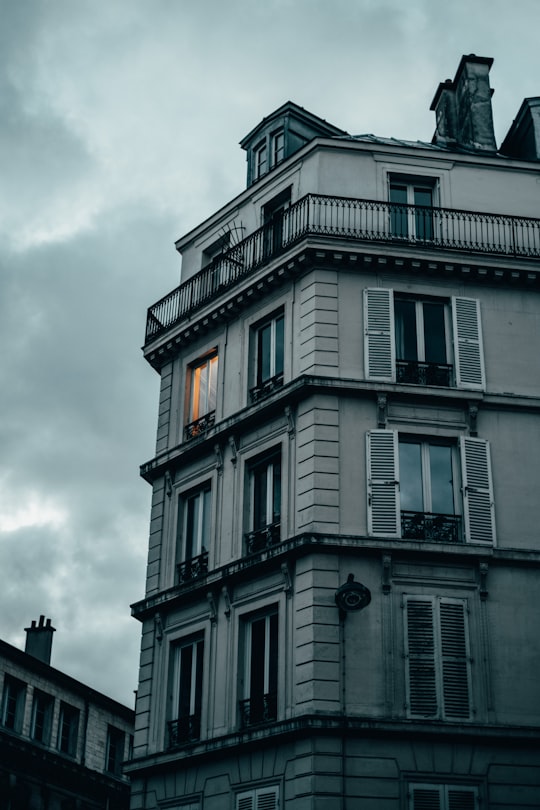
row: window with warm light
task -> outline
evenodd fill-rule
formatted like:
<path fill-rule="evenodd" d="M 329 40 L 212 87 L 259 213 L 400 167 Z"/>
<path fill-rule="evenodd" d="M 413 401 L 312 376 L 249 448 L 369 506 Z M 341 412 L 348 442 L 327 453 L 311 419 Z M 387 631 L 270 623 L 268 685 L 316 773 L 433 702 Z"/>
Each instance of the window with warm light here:
<path fill-rule="evenodd" d="M 218 354 L 213 354 L 192 365 L 188 371 L 189 381 L 189 392 L 188 423 L 185 428 L 185 438 L 189 439 L 202 434 L 214 424 L 216 403 L 217 388 Z"/>

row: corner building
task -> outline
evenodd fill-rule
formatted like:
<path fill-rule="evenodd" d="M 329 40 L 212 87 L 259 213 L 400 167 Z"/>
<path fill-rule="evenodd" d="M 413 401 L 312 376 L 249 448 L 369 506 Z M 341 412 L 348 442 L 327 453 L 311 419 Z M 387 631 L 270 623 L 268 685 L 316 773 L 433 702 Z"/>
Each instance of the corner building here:
<path fill-rule="evenodd" d="M 267 117 L 241 141 L 248 161 L 248 188 L 176 244 L 183 259 L 181 285 L 149 309 L 144 355 L 162 377 L 156 455 L 141 470 L 153 489 L 146 596 L 132 608 L 143 627 L 134 757 L 130 765 L 133 810 L 355 810 L 513 810 L 540 806 L 539 589 L 540 219 L 540 98 L 525 99 L 500 151 L 493 135 L 488 57 L 463 56 L 455 77 L 441 84 L 435 95 L 436 130 L 431 144 L 349 134 L 289 102 Z"/>

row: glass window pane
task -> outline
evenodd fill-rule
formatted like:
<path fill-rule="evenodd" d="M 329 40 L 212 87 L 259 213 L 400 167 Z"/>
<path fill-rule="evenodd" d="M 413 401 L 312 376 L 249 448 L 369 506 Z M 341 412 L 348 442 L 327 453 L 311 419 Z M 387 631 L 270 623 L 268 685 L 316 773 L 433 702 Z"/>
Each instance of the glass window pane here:
<path fill-rule="evenodd" d="M 253 528 L 256 531 L 266 527 L 267 523 L 267 465 L 260 465 L 254 472 L 254 505 Z"/>
<path fill-rule="evenodd" d="M 414 201 L 416 206 L 426 206 L 427 208 L 416 209 L 415 214 L 415 220 L 416 238 L 429 240 L 433 239 L 433 225 L 432 202 L 432 194 L 431 189 L 421 188 L 414 188 Z"/>
<path fill-rule="evenodd" d="M 428 362 L 445 364 L 447 362 L 445 328 L 445 319 L 444 304 L 440 303 L 423 303 L 425 360 Z"/>
<path fill-rule="evenodd" d="M 257 383 L 259 385 L 271 377 L 271 324 L 268 324 L 258 330 L 258 354 Z"/>
<path fill-rule="evenodd" d="M 217 381 L 218 361 L 218 357 L 216 356 L 209 360 L 208 367 L 209 365 L 208 377 L 209 375 L 208 384 L 208 392 L 206 406 L 206 414 L 214 410 L 215 410 L 216 404 Z"/>
<path fill-rule="evenodd" d="M 420 443 L 410 442 L 400 442 L 399 447 L 400 481 L 401 509 L 407 511 L 424 512 L 423 486 L 421 462 L 421 447 Z"/>
<path fill-rule="evenodd" d="M 273 510 L 272 521 L 276 522 L 280 520 L 281 510 L 281 466 L 279 461 L 273 464 Z"/>
<path fill-rule="evenodd" d="M 250 679 L 250 690 L 249 697 L 252 699 L 262 699 L 264 692 L 265 650 L 265 635 L 266 617 L 251 622 Z"/>
<path fill-rule="evenodd" d="M 418 360 L 417 341 L 416 310 L 416 305 L 414 301 L 396 299 L 394 302 L 395 326 L 396 358 L 399 360 L 414 361 Z"/>
<path fill-rule="evenodd" d="M 407 203 L 407 187 L 402 185 L 390 184 L 390 201 L 392 204 L 390 214 L 391 224 L 390 222 L 391 234 L 397 237 L 408 237 L 408 209 L 405 207 Z"/>
<path fill-rule="evenodd" d="M 281 317 L 277 318 L 275 322 L 275 369 L 274 373 L 277 375 L 283 373 L 284 361 L 284 319 L 282 315 Z"/>
<path fill-rule="evenodd" d="M 452 448 L 448 446 L 436 445 L 430 445 L 429 449 L 432 502 L 431 507 L 431 512 L 442 514 L 454 514 L 455 510 L 454 505 L 453 483 L 452 470 Z"/>
<path fill-rule="evenodd" d="M 191 691 L 192 677 L 193 655 L 193 645 L 185 645 L 181 650 L 180 676 L 179 697 L 179 718 L 188 717 L 191 713 Z"/>

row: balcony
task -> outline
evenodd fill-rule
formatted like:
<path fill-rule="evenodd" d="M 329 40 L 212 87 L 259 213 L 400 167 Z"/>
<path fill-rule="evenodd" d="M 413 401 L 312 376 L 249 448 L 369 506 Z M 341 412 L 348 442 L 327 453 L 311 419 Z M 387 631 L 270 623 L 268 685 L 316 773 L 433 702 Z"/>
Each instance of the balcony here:
<path fill-rule="evenodd" d="M 196 741 L 200 739 L 200 725 L 201 719 L 200 715 L 190 715 L 177 720 L 168 722 L 169 740 L 169 747 L 173 748 L 187 743 Z"/>
<path fill-rule="evenodd" d="M 309 236 L 352 240 L 356 242 L 411 246 L 418 248 L 521 258 L 540 258 L 540 219 L 439 208 L 405 205 L 386 202 L 308 194 L 285 210 L 280 221 L 279 238 L 274 237 L 269 243 L 267 226 L 262 227 L 218 257 L 209 265 L 149 308 L 146 329 L 146 344 L 255 272 L 277 256 Z M 416 222 L 429 222 L 429 227 L 404 228 L 404 220 Z"/>
<path fill-rule="evenodd" d="M 254 726 L 263 723 L 272 721 L 277 718 L 277 693 L 269 693 L 257 697 L 240 701 L 240 710 L 242 727 Z"/>
<path fill-rule="evenodd" d="M 451 385 L 452 369 L 452 365 L 413 361 L 396 360 L 396 379 L 398 383 L 448 387 Z"/>
<path fill-rule="evenodd" d="M 215 411 L 212 411 L 185 426 L 184 431 L 184 439 L 187 441 L 193 438 L 204 435 L 215 423 Z"/>
<path fill-rule="evenodd" d="M 208 574 L 208 552 L 203 552 L 203 553 L 191 559 L 177 565 L 177 575 L 178 583 L 182 585 L 190 582 Z"/>
<path fill-rule="evenodd" d="M 263 528 L 250 532 L 246 534 L 246 549 L 248 554 L 252 554 L 266 550 L 273 546 L 277 545 L 280 541 L 280 521 L 278 520 Z"/>
<path fill-rule="evenodd" d="M 461 524 L 460 517 L 456 515 L 401 511 L 401 539 L 446 543 L 458 543 L 462 541 Z"/>
<path fill-rule="evenodd" d="M 250 397 L 253 404 L 268 396 L 279 388 L 283 386 L 284 377 L 282 372 L 268 379 L 256 386 L 250 389 Z"/>

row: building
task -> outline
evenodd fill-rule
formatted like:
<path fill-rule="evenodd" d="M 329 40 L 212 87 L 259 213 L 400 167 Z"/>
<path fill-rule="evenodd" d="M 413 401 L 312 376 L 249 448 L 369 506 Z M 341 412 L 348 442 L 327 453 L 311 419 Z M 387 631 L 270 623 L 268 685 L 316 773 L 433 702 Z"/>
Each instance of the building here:
<path fill-rule="evenodd" d="M 433 100 L 437 128 L 431 144 L 348 134 L 289 102 L 264 119 L 241 143 L 248 156 L 247 189 L 176 243 L 182 258 L 182 284 L 149 309 L 144 356 L 162 377 L 156 452 L 141 472 L 153 488 L 146 595 L 131 608 L 143 627 L 132 782 L 132 809 L 217 810 L 459 810 L 540 807 L 539 594 L 540 262 L 540 98 L 525 99 L 500 151 L 494 141 L 489 74 L 492 58 L 463 56 L 454 79 L 440 84 Z"/>
<path fill-rule="evenodd" d="M 133 739 L 134 711 L 50 666 L 53 632 L 52 621 L 41 616 L 39 622 L 33 621 L 27 632 L 25 652 L 0 640 L 0 810 L 124 810 L 129 807 L 129 780 L 122 774 L 122 762 L 129 757 Z"/>

